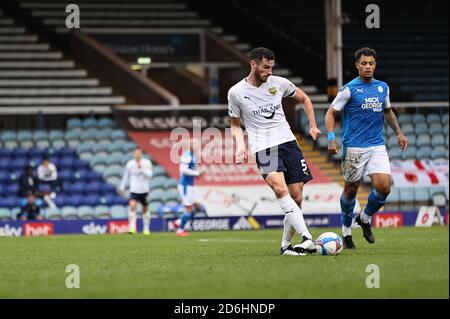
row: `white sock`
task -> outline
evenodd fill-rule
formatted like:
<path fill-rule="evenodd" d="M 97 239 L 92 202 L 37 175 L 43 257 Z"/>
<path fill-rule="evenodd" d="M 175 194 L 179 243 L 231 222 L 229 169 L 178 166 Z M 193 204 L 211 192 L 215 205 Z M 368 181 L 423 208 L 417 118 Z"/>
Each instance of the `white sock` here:
<path fill-rule="evenodd" d="M 291 241 L 295 233 L 295 230 L 288 222 L 287 216 L 285 216 L 284 221 L 284 226 L 282 240 L 281 245 L 283 248 L 288 247 L 291 243 Z"/>
<path fill-rule="evenodd" d="M 143 230 L 151 231 L 150 230 L 151 216 L 149 212 L 147 212 L 142 214 L 143 222 Z"/>
<path fill-rule="evenodd" d="M 343 225 L 342 226 L 342 233 L 344 237 L 346 236 L 350 236 L 352 235 L 352 231 L 351 227 L 347 227 Z"/>
<path fill-rule="evenodd" d="M 301 209 L 299 207 L 291 197 L 290 195 L 287 195 L 278 199 L 279 204 L 283 211 L 286 215 L 285 216 L 286 221 L 285 226 L 288 225 L 293 227 L 297 233 L 298 233 L 302 236 L 306 236 L 308 238 L 312 238 L 312 237 L 308 230 L 305 222 L 303 216 Z M 286 235 L 288 232 L 286 230 Z"/>
<path fill-rule="evenodd" d="M 129 227 L 130 231 L 132 230 L 136 231 L 136 211 L 132 211 L 130 210 L 128 211 L 128 215 Z"/>
<path fill-rule="evenodd" d="M 365 223 L 371 223 L 372 217 L 368 215 L 363 211 L 362 213 L 361 211 L 360 217 L 362 222 Z"/>

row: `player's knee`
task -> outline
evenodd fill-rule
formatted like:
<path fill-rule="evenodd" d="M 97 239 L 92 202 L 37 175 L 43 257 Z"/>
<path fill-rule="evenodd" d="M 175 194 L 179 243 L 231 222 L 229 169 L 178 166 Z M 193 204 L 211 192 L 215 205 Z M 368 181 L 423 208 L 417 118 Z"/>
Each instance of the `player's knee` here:
<path fill-rule="evenodd" d="M 377 192 L 385 196 L 388 196 L 390 194 L 391 190 L 391 185 L 389 184 L 385 184 L 387 185 L 382 185 L 377 188 L 376 189 Z"/>
<path fill-rule="evenodd" d="M 272 188 L 277 198 L 281 198 L 289 194 L 287 187 L 285 187 L 281 185 L 273 185 Z"/>
<path fill-rule="evenodd" d="M 358 188 L 353 186 L 350 186 L 345 188 L 343 194 L 347 199 L 352 199 L 356 197 L 357 192 Z"/>
<path fill-rule="evenodd" d="M 302 204 L 302 196 L 303 195 L 299 194 L 293 197 L 293 198 L 296 203 L 300 208 Z"/>

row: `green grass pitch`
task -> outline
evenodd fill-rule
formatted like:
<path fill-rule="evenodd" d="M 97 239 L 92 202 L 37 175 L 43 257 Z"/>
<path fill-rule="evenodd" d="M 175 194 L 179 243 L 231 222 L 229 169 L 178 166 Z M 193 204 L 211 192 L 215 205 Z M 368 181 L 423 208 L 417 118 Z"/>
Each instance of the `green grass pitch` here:
<path fill-rule="evenodd" d="M 137 235 L 74 235 L 21 238 L 0 238 L 0 298 L 449 298 L 449 227 L 414 228 L 375 229 L 376 243 L 372 245 L 365 242 L 359 229 L 353 230 L 357 251 L 344 250 L 340 256 L 311 255 L 302 257 L 278 256 L 281 230 L 213 232 L 192 232 L 187 238 L 177 238 L 174 233 L 155 233 L 149 236 Z M 80 271 L 80 289 L 68 289 L 65 284 L 67 275 L 66 266 L 70 264 L 78 264 Z M 380 288 L 367 289 L 365 282 L 368 275 L 365 267 L 369 264 L 377 264 L 380 270 Z M 324 229 L 316 228 L 311 230 L 315 237 L 326 231 L 340 232 L 336 229 Z"/>

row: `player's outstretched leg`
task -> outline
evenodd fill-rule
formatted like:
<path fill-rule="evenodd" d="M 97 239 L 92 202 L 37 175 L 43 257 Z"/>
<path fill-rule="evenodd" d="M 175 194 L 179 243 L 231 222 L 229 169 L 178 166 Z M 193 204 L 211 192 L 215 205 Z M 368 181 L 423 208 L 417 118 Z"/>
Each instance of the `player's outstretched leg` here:
<path fill-rule="evenodd" d="M 341 214 L 342 227 L 342 231 L 344 243 L 344 248 L 349 249 L 355 249 L 356 247 L 353 242 L 352 237 L 352 229 L 351 231 L 353 213 L 356 202 L 356 198 L 348 199 L 343 193 L 340 198 L 340 203 L 342 215 Z"/>
<path fill-rule="evenodd" d="M 374 243 L 375 239 L 371 229 L 371 225 L 372 217 L 385 203 L 387 196 L 378 192 L 374 188 L 370 193 L 368 198 L 368 202 L 363 212 L 358 216 L 357 216 L 355 220 L 357 224 L 361 226 L 363 233 L 364 238 L 370 243 Z"/>
<path fill-rule="evenodd" d="M 186 224 L 188 220 L 191 216 L 191 212 L 190 214 L 187 210 L 182 214 L 180 225 L 176 233 L 177 236 L 184 237 L 188 235 L 188 233 L 185 229 Z"/>
<path fill-rule="evenodd" d="M 144 211 L 142 215 L 143 221 L 143 235 L 149 235 L 151 232 L 150 233 L 151 216 L 150 212 L 146 210 L 147 211 Z"/>

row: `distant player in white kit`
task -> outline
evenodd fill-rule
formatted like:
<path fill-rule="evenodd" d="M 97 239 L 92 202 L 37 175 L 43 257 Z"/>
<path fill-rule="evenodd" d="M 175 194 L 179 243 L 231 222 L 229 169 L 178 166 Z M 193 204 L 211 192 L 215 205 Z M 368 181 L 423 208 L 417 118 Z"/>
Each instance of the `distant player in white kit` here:
<path fill-rule="evenodd" d="M 287 121 L 281 103 L 283 97 L 291 97 L 303 105 L 310 124 L 309 133 L 314 140 L 318 138 L 321 133 L 316 124 L 313 107 L 309 97 L 287 79 L 272 75 L 272 71 L 275 61 L 274 53 L 266 48 L 255 48 L 250 53 L 250 74 L 231 88 L 228 93 L 228 108 L 232 133 L 237 145 L 236 156 L 237 163 L 243 163 L 247 157 L 247 151 L 241 126 L 241 118 L 248 134 L 251 152 L 256 155 L 257 164 L 265 181 L 272 189 L 276 196 L 280 206 L 285 214 L 283 234 L 281 244 L 280 255 L 303 256 L 306 252 L 311 253 L 317 250 L 305 223 L 301 208 L 303 184 L 312 179 L 311 173 Z M 303 238 L 303 242 L 293 247 L 291 241 L 296 231 Z"/>
<path fill-rule="evenodd" d="M 142 151 L 140 148 L 136 148 L 133 153 L 133 158 L 127 162 L 119 189 L 123 195 L 129 178 L 130 189 L 129 210 L 128 214 L 129 226 L 129 234 L 136 234 L 136 220 L 137 218 L 136 213 L 137 203 L 140 202 L 143 208 L 142 214 L 143 222 L 143 235 L 150 235 L 150 225 L 151 217 L 148 211 L 148 204 L 146 199 L 150 189 L 150 180 L 153 174 L 151 161 L 142 157 Z"/>

